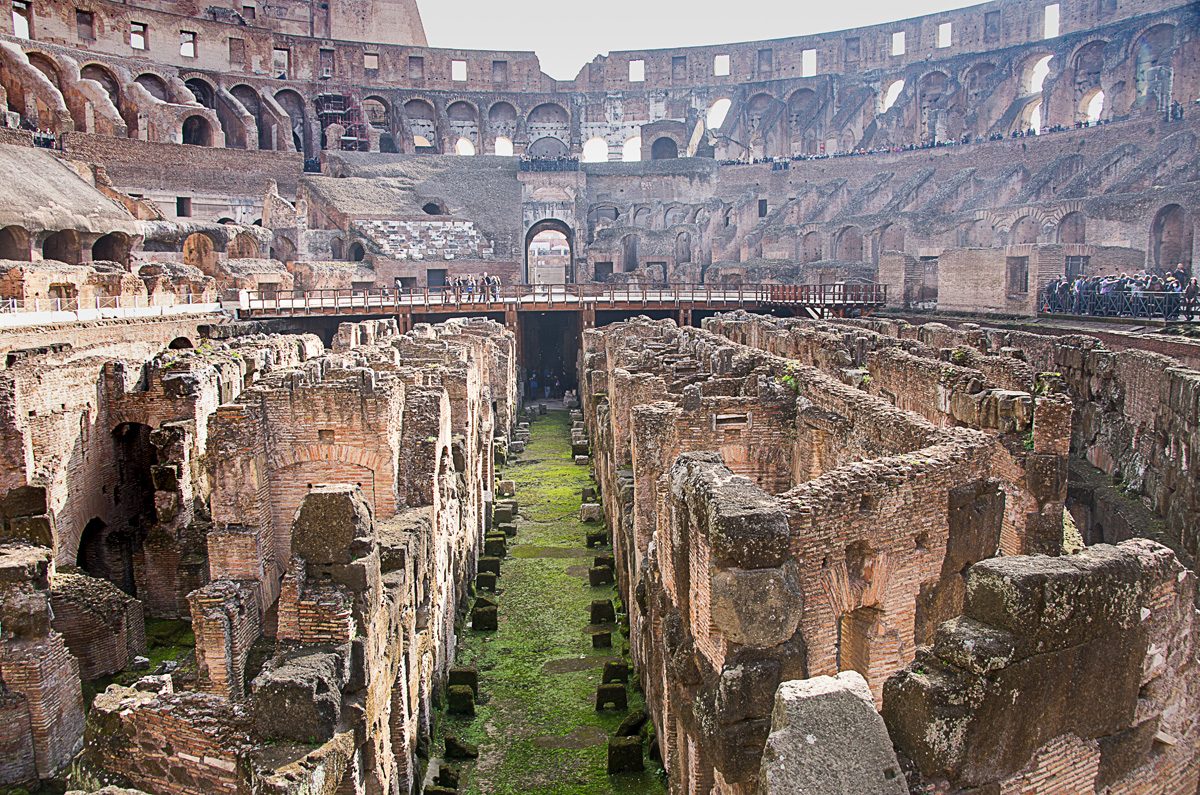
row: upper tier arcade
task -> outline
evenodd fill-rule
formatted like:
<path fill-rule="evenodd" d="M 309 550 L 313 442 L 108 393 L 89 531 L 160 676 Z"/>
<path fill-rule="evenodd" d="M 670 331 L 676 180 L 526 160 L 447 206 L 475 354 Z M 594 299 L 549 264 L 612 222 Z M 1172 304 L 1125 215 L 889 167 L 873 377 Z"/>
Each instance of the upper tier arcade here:
<path fill-rule="evenodd" d="M 534 53 L 428 48 L 414 3 L 377 0 L 361 5 L 287 3 L 257 10 L 255 0 L 239 0 L 240 8 L 190 8 L 174 4 L 5 0 L 0 26 L 0 100 L 27 125 L 165 142 L 302 152 L 311 158 L 326 147 L 378 151 L 588 156 L 589 160 L 696 155 L 735 158 L 825 153 L 980 137 L 1164 111 L 1175 101 L 1189 103 L 1200 95 L 1200 42 L 1195 5 L 1174 0 L 1071 0 L 1050 4 L 1037 0 L 1003 0 L 939 14 L 827 34 L 701 47 L 610 53 L 587 64 L 572 82 L 545 76 Z M 708 112 L 715 106 L 729 108 L 723 121 Z"/>

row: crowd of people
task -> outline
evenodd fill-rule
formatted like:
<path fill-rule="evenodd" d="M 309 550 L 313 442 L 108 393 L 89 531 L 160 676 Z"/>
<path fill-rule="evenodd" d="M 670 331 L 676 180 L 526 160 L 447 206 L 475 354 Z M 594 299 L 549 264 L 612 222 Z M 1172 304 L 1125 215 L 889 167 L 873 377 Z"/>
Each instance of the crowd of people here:
<path fill-rule="evenodd" d="M 1175 320 L 1181 316 L 1189 322 L 1200 313 L 1200 284 L 1195 277 L 1189 277 L 1184 266 L 1180 263 L 1173 271 L 1163 275 L 1145 271 L 1130 275 L 1124 273 L 1099 276 L 1054 279 L 1044 288 L 1042 310 L 1054 313 L 1116 317 L 1120 316 L 1156 318 Z"/>
<path fill-rule="evenodd" d="M 861 147 L 848 151 L 825 152 L 814 154 L 797 154 L 786 157 L 764 157 L 747 160 L 743 159 L 727 159 L 719 161 L 721 165 L 771 164 L 773 170 L 788 170 L 790 162 L 799 162 L 883 154 L 890 154 L 958 146 L 1003 140 L 1007 138 L 1017 139 L 1105 125 L 1110 120 L 1099 120 L 1088 122 L 1078 122 L 1072 127 L 1061 125 L 1052 125 L 1036 130 L 1032 128 L 1013 131 L 1008 137 L 998 132 L 986 137 L 966 135 L 954 140 L 932 140 L 917 144 L 871 147 Z M 1182 119 L 1182 105 L 1179 111 L 1179 119 Z"/>
<path fill-rule="evenodd" d="M 461 300 L 473 302 L 500 301 L 501 278 L 497 275 L 484 272 L 480 275 L 454 276 L 448 276 L 444 289 L 447 293 L 454 293 Z"/>
<path fill-rule="evenodd" d="M 527 155 L 520 158 L 520 170 L 539 172 L 567 172 L 579 170 L 579 158 L 565 155 L 555 156 L 531 156 Z"/>
<path fill-rule="evenodd" d="M 547 370 L 539 376 L 536 371 L 530 373 L 528 381 L 527 397 L 535 399 L 546 399 L 562 397 L 564 389 L 561 378 Z"/>

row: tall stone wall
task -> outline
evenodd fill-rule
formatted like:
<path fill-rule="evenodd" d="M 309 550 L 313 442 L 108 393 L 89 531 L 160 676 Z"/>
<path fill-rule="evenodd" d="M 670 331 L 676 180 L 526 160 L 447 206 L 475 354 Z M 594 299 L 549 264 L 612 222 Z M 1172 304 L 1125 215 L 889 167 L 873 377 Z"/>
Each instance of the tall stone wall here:
<path fill-rule="evenodd" d="M 585 333 L 581 362 L 581 390 L 631 628 L 631 644 L 658 731 L 660 747 L 674 787 L 735 792 L 754 785 L 775 682 L 854 668 L 865 676 L 878 701 L 885 677 L 904 666 L 939 623 L 961 609 L 961 572 L 972 563 L 997 554 L 1005 504 L 984 433 L 962 428 L 941 428 L 801 363 L 736 343 L 723 336 L 662 322 L 636 320 Z"/>

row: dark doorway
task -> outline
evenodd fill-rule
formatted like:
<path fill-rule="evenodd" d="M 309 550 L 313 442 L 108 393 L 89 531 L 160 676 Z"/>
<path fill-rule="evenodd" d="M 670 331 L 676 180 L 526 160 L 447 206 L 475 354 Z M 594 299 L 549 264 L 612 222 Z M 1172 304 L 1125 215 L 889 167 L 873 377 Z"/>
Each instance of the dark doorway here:
<path fill-rule="evenodd" d="M 574 312 L 522 313 L 521 322 L 524 385 L 523 392 L 527 397 L 540 399 L 561 398 L 564 391 L 578 389 L 576 366 L 579 348 L 581 331 L 579 314 Z"/>

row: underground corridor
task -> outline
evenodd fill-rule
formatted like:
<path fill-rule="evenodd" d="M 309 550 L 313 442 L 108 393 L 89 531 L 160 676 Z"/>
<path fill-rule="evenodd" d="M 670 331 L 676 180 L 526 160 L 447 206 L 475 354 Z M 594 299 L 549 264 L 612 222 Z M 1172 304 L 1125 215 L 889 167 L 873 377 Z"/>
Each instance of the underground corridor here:
<path fill-rule="evenodd" d="M 627 625 L 611 576 L 596 578 L 597 569 L 612 562 L 603 522 L 581 522 L 581 495 L 596 488 L 587 465 L 573 460 L 571 413 L 552 399 L 545 414 L 536 413 L 540 401 L 526 401 L 532 410 L 527 447 L 510 457 L 500 474 L 500 493 L 515 492 L 514 498 L 497 497 L 497 512 L 476 583 L 474 606 L 461 630 L 459 651 L 444 706 L 436 722 L 434 752 L 443 756 L 430 764 L 426 788 L 457 783 L 459 791 L 479 795 L 641 793 L 666 792 L 660 764 L 651 755 L 654 725 L 647 720 L 629 663 Z M 623 742 L 641 748 L 640 771 L 608 774 L 609 739 L 622 734 L 634 737 Z M 545 345 L 529 367 L 545 366 L 571 348 Z M 463 701 L 464 692 L 453 685 L 467 680 L 476 692 Z M 597 704 L 603 692 L 615 701 Z M 606 542 L 590 548 L 600 534 Z M 498 578 L 489 571 L 498 564 Z"/>

